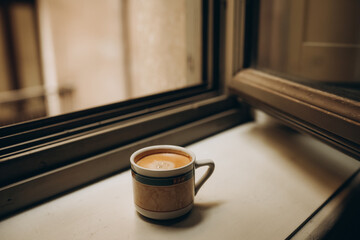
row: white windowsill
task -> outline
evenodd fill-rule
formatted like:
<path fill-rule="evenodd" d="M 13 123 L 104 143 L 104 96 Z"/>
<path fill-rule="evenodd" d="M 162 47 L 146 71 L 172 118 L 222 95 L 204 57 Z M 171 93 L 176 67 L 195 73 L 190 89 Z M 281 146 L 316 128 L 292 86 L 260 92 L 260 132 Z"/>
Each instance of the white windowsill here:
<path fill-rule="evenodd" d="M 135 212 L 132 200 L 132 189 L 130 172 L 126 171 L 23 212 L 3 220 L 0 224 L 0 239 L 165 239 L 283 239 L 287 237 L 327 199 L 347 179 L 360 167 L 360 163 L 310 137 L 296 133 L 264 117 L 257 121 L 236 127 L 196 143 L 188 147 L 200 158 L 212 158 L 216 163 L 215 171 L 196 196 L 194 209 L 186 217 L 166 223 L 160 223 L 144 219 Z M 199 169 L 200 176 L 204 169 Z"/>

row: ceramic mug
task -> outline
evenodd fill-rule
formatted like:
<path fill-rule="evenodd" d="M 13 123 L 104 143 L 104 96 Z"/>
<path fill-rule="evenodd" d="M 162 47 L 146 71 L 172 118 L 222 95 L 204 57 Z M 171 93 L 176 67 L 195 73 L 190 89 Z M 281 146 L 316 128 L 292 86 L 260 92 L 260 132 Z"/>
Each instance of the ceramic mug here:
<path fill-rule="evenodd" d="M 146 217 L 159 220 L 177 218 L 187 213 L 192 209 L 194 201 L 194 197 L 200 188 L 213 172 L 215 166 L 213 160 L 196 160 L 194 153 L 182 147 L 170 145 L 157 145 L 140 149 L 132 154 L 130 159 L 132 176 L 134 201 L 136 210 L 142 215 Z M 139 166 L 137 162 L 146 156 L 159 153 L 170 153 L 183 155 L 189 158 L 189 163 L 183 166 L 177 168 L 164 170 L 162 169 L 152 169 Z M 207 170 L 199 180 L 195 184 L 195 169 L 202 166 L 208 166 Z"/>

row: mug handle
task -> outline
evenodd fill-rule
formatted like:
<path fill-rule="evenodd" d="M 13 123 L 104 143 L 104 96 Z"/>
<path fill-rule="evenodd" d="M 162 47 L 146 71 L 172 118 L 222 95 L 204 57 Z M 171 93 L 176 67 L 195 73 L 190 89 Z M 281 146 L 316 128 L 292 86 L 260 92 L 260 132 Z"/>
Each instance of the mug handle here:
<path fill-rule="evenodd" d="M 195 160 L 195 169 L 196 169 L 203 166 L 208 166 L 208 168 L 206 172 L 204 174 L 195 184 L 195 195 L 196 195 L 198 191 L 205 182 L 212 174 L 214 170 L 215 166 L 215 165 L 213 161 L 209 159 L 206 159 L 202 160 Z"/>

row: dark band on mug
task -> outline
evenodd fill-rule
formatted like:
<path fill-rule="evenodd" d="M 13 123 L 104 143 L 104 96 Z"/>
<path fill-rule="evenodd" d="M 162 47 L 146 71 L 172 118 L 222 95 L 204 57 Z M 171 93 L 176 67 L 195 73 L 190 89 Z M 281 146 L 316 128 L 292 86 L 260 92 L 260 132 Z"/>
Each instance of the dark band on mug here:
<path fill-rule="evenodd" d="M 194 170 L 192 170 L 184 174 L 176 176 L 168 177 L 150 177 L 139 174 L 132 169 L 131 168 L 132 176 L 139 182 L 147 185 L 158 186 L 166 186 L 175 185 L 186 181 L 190 179 L 194 176 Z"/>

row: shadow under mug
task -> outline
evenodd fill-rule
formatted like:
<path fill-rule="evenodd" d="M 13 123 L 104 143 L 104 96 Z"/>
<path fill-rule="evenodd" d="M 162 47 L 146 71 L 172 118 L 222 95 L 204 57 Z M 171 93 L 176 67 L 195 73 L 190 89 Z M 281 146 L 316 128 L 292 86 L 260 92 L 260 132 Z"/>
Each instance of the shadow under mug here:
<path fill-rule="evenodd" d="M 201 187 L 213 172 L 215 166 L 213 160 L 196 160 L 194 153 L 182 147 L 170 145 L 157 145 L 140 149 L 132 154 L 130 159 L 132 176 L 134 200 L 136 210 L 142 215 L 146 217 L 159 220 L 177 218 L 187 213 L 192 209 L 194 201 L 194 197 Z M 154 169 L 145 168 L 137 165 L 137 161 L 144 157 L 156 153 L 173 153 L 183 155 L 190 159 L 189 163 L 181 167 L 168 170 Z M 202 166 L 208 166 L 207 170 L 199 180 L 195 184 L 195 169 Z"/>

